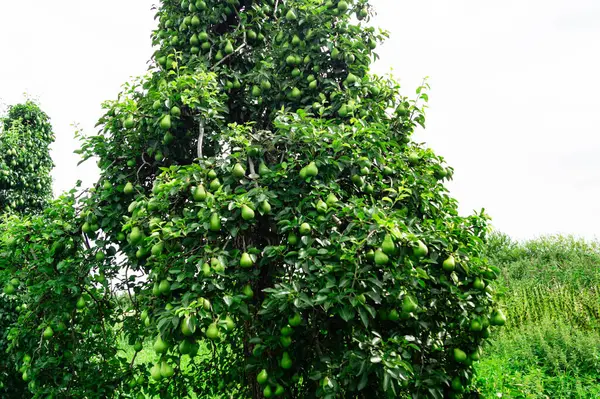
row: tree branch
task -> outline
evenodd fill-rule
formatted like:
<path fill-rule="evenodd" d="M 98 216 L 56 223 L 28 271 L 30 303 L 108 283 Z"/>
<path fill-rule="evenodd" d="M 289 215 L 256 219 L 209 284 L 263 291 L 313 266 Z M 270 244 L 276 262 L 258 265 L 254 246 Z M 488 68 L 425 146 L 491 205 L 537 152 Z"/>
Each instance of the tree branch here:
<path fill-rule="evenodd" d="M 230 57 L 241 51 L 246 45 L 246 43 L 244 43 L 237 48 L 231 53 L 222 58 L 222 59 L 213 65 L 213 68 L 217 67 L 219 65 L 229 58 Z"/>
<path fill-rule="evenodd" d="M 199 122 L 199 134 L 197 148 L 197 152 L 198 158 L 202 159 L 203 157 L 203 148 L 204 128 L 204 123 L 201 119 Z"/>

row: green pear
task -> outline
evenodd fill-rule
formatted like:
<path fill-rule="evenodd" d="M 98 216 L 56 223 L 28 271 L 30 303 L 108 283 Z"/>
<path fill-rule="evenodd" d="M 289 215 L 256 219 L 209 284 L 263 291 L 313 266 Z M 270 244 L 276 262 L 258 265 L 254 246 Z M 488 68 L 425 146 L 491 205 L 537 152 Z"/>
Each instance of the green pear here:
<path fill-rule="evenodd" d="M 232 171 L 233 176 L 239 179 L 244 177 L 246 173 L 246 171 L 243 166 L 239 163 L 236 163 L 233 168 Z"/>
<path fill-rule="evenodd" d="M 246 285 L 245 285 L 242 291 L 243 295 L 247 298 L 249 299 L 253 298 L 254 294 L 252 289 L 250 285 L 248 284 Z"/>
<path fill-rule="evenodd" d="M 229 54 L 233 53 L 234 49 L 232 43 L 229 41 L 227 41 L 224 48 L 224 52 L 227 54 Z"/>
<path fill-rule="evenodd" d="M 162 117 L 159 124 L 161 129 L 167 130 L 171 128 L 171 119 L 170 115 L 167 114 Z"/>
<path fill-rule="evenodd" d="M 252 220 L 255 218 L 255 214 L 254 210 L 247 206 L 248 205 L 243 205 L 241 209 L 241 215 L 243 219 L 247 221 Z"/>
<path fill-rule="evenodd" d="M 209 222 L 210 228 L 210 230 L 214 232 L 220 231 L 221 227 L 221 221 L 220 216 L 216 213 L 212 213 L 210 219 L 210 224 Z"/>
<path fill-rule="evenodd" d="M 478 319 L 476 318 L 472 320 L 470 324 L 470 330 L 473 331 L 478 332 L 482 331 L 483 327 L 481 321 Z"/>
<path fill-rule="evenodd" d="M 485 288 L 485 284 L 483 280 L 481 278 L 477 277 L 474 281 L 473 283 L 473 287 L 478 290 L 484 290 Z"/>
<path fill-rule="evenodd" d="M 211 323 L 207 329 L 206 331 L 206 335 L 209 339 L 214 340 L 218 339 L 220 335 L 220 333 L 218 327 L 216 323 Z"/>
<path fill-rule="evenodd" d="M 490 320 L 490 324 L 494 326 L 504 326 L 506 322 L 506 317 L 503 313 L 501 309 L 499 309 L 493 312 Z"/>
<path fill-rule="evenodd" d="M 204 263 L 202 266 L 202 270 L 203 274 L 205 277 L 210 277 L 212 274 L 212 270 L 211 272 L 210 266 L 208 263 Z"/>
<path fill-rule="evenodd" d="M 288 318 L 288 322 L 291 327 L 295 327 L 300 325 L 302 323 L 302 319 L 300 314 L 299 313 L 295 313 L 294 316 Z"/>
<path fill-rule="evenodd" d="M 136 252 L 136 258 L 138 259 L 142 259 L 146 258 L 149 254 L 149 251 L 144 247 L 140 247 Z"/>
<path fill-rule="evenodd" d="M 225 326 L 227 330 L 228 331 L 232 331 L 235 327 L 235 323 L 232 318 L 228 315 L 225 319 Z"/>
<path fill-rule="evenodd" d="M 194 201 L 203 201 L 206 199 L 207 195 L 203 185 L 198 185 L 200 186 L 195 187 L 193 191 L 193 197 Z"/>
<path fill-rule="evenodd" d="M 271 212 L 271 207 L 270 203 L 266 200 L 265 200 L 261 203 L 260 207 L 263 214 L 267 214 Z"/>
<path fill-rule="evenodd" d="M 378 249 L 377 251 L 376 249 L 374 256 L 374 260 L 376 265 L 385 265 L 389 263 L 389 258 L 382 250 Z"/>
<path fill-rule="evenodd" d="M 280 336 L 280 342 L 283 347 L 286 348 L 290 346 L 292 342 L 292 338 L 288 336 Z"/>
<path fill-rule="evenodd" d="M 309 235 L 310 234 L 312 229 L 311 228 L 310 224 L 306 223 L 302 223 L 299 228 L 299 233 L 303 236 Z"/>
<path fill-rule="evenodd" d="M 273 394 L 270 385 L 266 385 L 264 389 L 263 390 L 263 397 L 267 399 L 272 397 Z"/>
<path fill-rule="evenodd" d="M 316 162 L 310 162 L 308 166 L 306 168 L 306 176 L 309 177 L 313 177 L 317 176 L 318 172 L 318 169 L 315 163 Z"/>
<path fill-rule="evenodd" d="M 161 372 L 161 368 L 159 364 L 156 364 L 152 367 L 151 372 L 151 377 L 156 381 L 160 381 L 162 378 Z"/>
<path fill-rule="evenodd" d="M 244 268 L 248 268 L 252 267 L 254 263 L 251 257 L 248 253 L 244 252 L 241 257 L 240 262 L 240 266 Z"/>
<path fill-rule="evenodd" d="M 123 193 L 127 195 L 131 195 L 135 192 L 133 184 L 130 182 L 129 182 L 124 186 Z"/>
<path fill-rule="evenodd" d="M 428 253 L 428 249 L 426 245 L 421 241 L 420 240 L 417 242 L 417 246 L 413 247 L 413 254 L 418 257 L 423 257 L 427 255 Z"/>
<path fill-rule="evenodd" d="M 284 369 L 290 369 L 292 366 L 292 361 L 290 357 L 288 351 L 284 352 L 280 361 L 280 366 Z"/>
<path fill-rule="evenodd" d="M 54 332 L 53 329 L 49 326 L 44 330 L 43 335 L 43 336 L 45 339 L 49 339 L 53 337 L 54 336 Z"/>
<path fill-rule="evenodd" d="M 455 361 L 462 363 L 466 361 L 467 360 L 467 356 L 465 352 L 458 348 L 454 348 L 453 353 L 453 354 Z"/>
<path fill-rule="evenodd" d="M 79 310 L 81 310 L 85 308 L 86 307 L 86 303 L 85 298 L 81 297 L 79 297 L 76 303 L 76 308 Z"/>
<path fill-rule="evenodd" d="M 152 289 L 152 293 L 155 297 L 156 296 L 160 295 L 159 284 L 158 282 L 155 282 Z"/>
<path fill-rule="evenodd" d="M 418 307 L 417 303 L 413 297 L 409 295 L 406 295 L 403 300 L 402 311 L 406 313 L 410 313 L 415 311 Z"/>
<path fill-rule="evenodd" d="M 170 111 L 170 114 L 175 117 L 180 117 L 181 115 L 181 109 L 179 107 L 175 106 L 173 106 Z"/>
<path fill-rule="evenodd" d="M 183 355 L 191 353 L 193 345 L 189 340 L 185 339 L 180 343 L 178 348 L 180 353 Z"/>
<path fill-rule="evenodd" d="M 164 244 L 162 241 L 153 245 L 151 249 L 151 254 L 156 257 L 162 254 L 164 248 Z"/>
<path fill-rule="evenodd" d="M 327 198 L 326 200 L 326 204 L 330 207 L 338 202 L 338 198 L 332 193 L 330 193 Z"/>
<path fill-rule="evenodd" d="M 170 293 L 171 289 L 169 281 L 165 279 L 164 279 L 160 282 L 159 286 L 159 290 L 160 294 L 166 295 L 166 294 Z"/>
<path fill-rule="evenodd" d="M 386 234 L 383 241 L 382 246 L 382 250 L 385 254 L 390 255 L 394 254 L 396 250 L 395 245 L 390 234 Z"/>
<path fill-rule="evenodd" d="M 327 212 L 328 206 L 325 201 L 319 200 L 316 205 L 316 208 L 319 213 L 323 214 Z"/>
<path fill-rule="evenodd" d="M 261 162 L 259 165 L 258 171 L 260 176 L 263 176 L 271 172 L 271 171 L 264 162 Z"/>
<path fill-rule="evenodd" d="M 125 120 L 123 124 L 126 130 L 127 129 L 131 129 L 133 128 L 135 124 L 134 119 L 132 115 L 129 115 Z"/>
<path fill-rule="evenodd" d="M 133 245 L 137 244 L 141 241 L 143 237 L 141 232 L 139 228 L 137 227 L 133 227 L 131 231 L 130 237 L 130 241 Z"/>
<path fill-rule="evenodd" d="M 184 336 L 191 336 L 195 333 L 196 329 L 196 323 L 194 318 L 190 316 L 187 317 L 183 319 L 181 326 L 181 331 Z"/>
<path fill-rule="evenodd" d="M 164 341 L 163 341 L 161 336 L 159 335 L 158 334 L 157 338 L 154 343 L 153 346 L 154 351 L 158 354 L 163 354 L 167 352 L 168 348 L 168 344 Z"/>
<path fill-rule="evenodd" d="M 7 295 L 12 295 L 14 294 L 16 290 L 14 285 L 10 283 L 9 283 L 5 285 L 4 289 L 4 293 Z"/>
<path fill-rule="evenodd" d="M 219 258 L 212 258 L 211 261 L 211 265 L 214 270 L 218 273 L 222 273 L 225 269 L 224 265 L 223 264 Z"/>
<path fill-rule="evenodd" d="M 266 370 L 264 369 L 260 371 L 257 376 L 257 382 L 262 385 L 263 385 L 267 382 L 268 378 L 268 374 Z"/>
<path fill-rule="evenodd" d="M 221 184 L 218 178 L 215 178 L 210 182 L 209 187 L 211 191 L 217 191 L 221 186 Z"/>
<path fill-rule="evenodd" d="M 297 17 L 293 9 L 290 9 L 286 14 L 285 18 L 289 21 L 293 21 L 297 19 Z"/>
<path fill-rule="evenodd" d="M 451 255 L 446 259 L 444 260 L 442 266 L 443 270 L 450 272 L 454 270 L 456 265 L 455 262 L 453 255 Z"/>
<path fill-rule="evenodd" d="M 173 376 L 174 374 L 174 370 L 172 366 L 165 361 L 163 359 L 160 369 L 160 373 L 163 378 L 169 378 Z"/>

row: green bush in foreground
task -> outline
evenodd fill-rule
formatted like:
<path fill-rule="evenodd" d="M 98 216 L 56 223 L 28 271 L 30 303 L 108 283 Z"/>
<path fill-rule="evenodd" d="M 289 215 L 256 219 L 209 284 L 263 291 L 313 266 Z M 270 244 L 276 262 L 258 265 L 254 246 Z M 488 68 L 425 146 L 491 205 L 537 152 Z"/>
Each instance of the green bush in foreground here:
<path fill-rule="evenodd" d="M 477 366 L 477 376 L 474 383 L 485 397 L 494 397 L 501 392 L 503 397 L 526 398 L 600 398 L 600 335 L 595 332 L 584 331 L 549 317 L 540 322 L 529 324 L 517 330 L 503 333 L 494 339 L 493 345 L 486 350 L 482 360 Z"/>
<path fill-rule="evenodd" d="M 508 311 L 507 329 L 492 341 L 492 346 L 485 351 L 482 362 L 478 364 L 475 385 L 485 397 L 494 397 L 501 393 L 503 397 L 526 398 L 595 398 L 600 396 L 600 347 L 599 310 L 600 298 L 597 287 L 600 282 L 600 249 L 597 243 L 569 237 L 545 237 L 521 243 L 510 240 L 506 235 L 491 235 L 487 251 L 491 262 L 500 268 L 499 291 L 504 294 L 503 302 Z"/>

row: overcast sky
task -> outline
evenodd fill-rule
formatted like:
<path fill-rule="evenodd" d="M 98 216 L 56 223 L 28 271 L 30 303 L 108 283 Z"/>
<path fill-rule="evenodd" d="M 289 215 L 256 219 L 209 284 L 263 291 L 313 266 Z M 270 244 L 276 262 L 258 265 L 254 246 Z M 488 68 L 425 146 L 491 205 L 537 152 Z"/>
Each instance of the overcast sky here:
<path fill-rule="evenodd" d="M 381 58 L 373 68 L 378 73 L 392 72 L 404 87 L 403 94 L 413 96 L 414 90 L 425 76 L 430 76 L 431 91 L 426 130 L 418 133 L 417 140 L 431 147 L 455 168 L 454 181 L 448 186 L 459 201 L 463 215 L 485 207 L 496 228 L 520 239 L 562 232 L 595 239 L 600 221 L 600 101 L 600 59 L 598 55 L 600 38 L 600 2 L 593 0 L 507 0 L 500 2 L 473 0 L 370 0 L 379 13 L 373 24 L 390 31 L 391 37 L 378 51 Z M 43 109 L 50 115 L 57 137 L 52 153 L 56 166 L 53 174 L 56 193 L 67 190 L 80 178 L 89 185 L 97 179 L 94 163 L 78 167 L 72 123 L 77 123 L 88 133 L 95 132 L 93 127 L 101 114 L 101 101 L 114 99 L 128 77 L 145 73 L 151 52 L 149 35 L 154 26 L 152 0 L 105 0 L 101 2 L 74 0 L 44 0 L 14 1 L 0 0 L 0 101 L 8 105 L 22 101 L 24 92 L 39 100 Z"/>

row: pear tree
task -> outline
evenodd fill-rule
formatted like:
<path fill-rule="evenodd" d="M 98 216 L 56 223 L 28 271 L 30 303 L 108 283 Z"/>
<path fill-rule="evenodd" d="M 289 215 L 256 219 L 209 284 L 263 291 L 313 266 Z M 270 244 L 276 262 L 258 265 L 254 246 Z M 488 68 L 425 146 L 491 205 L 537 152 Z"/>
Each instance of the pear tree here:
<path fill-rule="evenodd" d="M 129 261 L 128 268 L 144 276 L 124 284 L 137 298 L 131 322 L 131 331 L 161 344 L 151 365 L 152 383 L 139 389 L 145 394 L 210 396 L 224 392 L 240 397 L 395 397 L 402 395 L 445 397 L 462 395 L 472 375 L 472 362 L 476 359 L 497 314 L 490 284 L 496 275 L 481 256 L 487 228 L 485 214 L 461 217 L 444 184 L 454 172 L 437 154 L 410 139 L 415 129 L 425 124 L 426 83 L 418 89 L 416 99 L 401 96 L 397 82 L 369 73 L 379 43 L 388 35 L 368 25 L 374 10 L 367 0 L 195 1 L 163 1 L 155 14 L 159 25 L 151 37 L 157 49 L 148 75 L 133 83 L 116 101 L 107 103 L 99 134 L 84 141 L 81 154 L 97 157 L 103 176 L 91 197 L 104 242 L 116 242 Z M 198 344 L 210 354 L 183 361 Z M 475 319 L 482 327 L 478 332 L 469 328 Z"/>
<path fill-rule="evenodd" d="M 473 368 L 492 329 L 506 321 L 495 300 L 492 287 L 497 272 L 482 256 L 488 221 L 484 213 L 463 217 L 445 185 L 454 171 L 438 154 L 411 139 L 415 129 L 425 126 L 426 83 L 419 87 L 415 98 L 404 97 L 396 80 L 369 72 L 378 46 L 388 34 L 368 24 L 375 11 L 367 0 L 162 0 L 156 10 L 157 29 L 152 33 L 153 55 L 147 75 L 130 82 L 116 100 L 106 102 L 97 134 L 81 138 L 82 160 L 95 158 L 101 171 L 99 181 L 80 199 L 63 200 L 73 211 L 48 209 L 58 217 L 45 229 L 36 224 L 40 252 L 54 240 L 65 244 L 58 256 L 42 251 L 55 267 L 74 267 L 73 273 L 53 275 L 30 269 L 35 294 L 29 302 L 47 322 L 36 329 L 47 359 L 56 359 L 56 348 L 81 359 L 93 350 L 100 352 L 90 364 L 37 362 L 30 378 L 40 396 L 67 394 L 71 397 L 90 397 L 92 371 L 103 369 L 95 388 L 106 397 L 247 397 L 330 398 L 461 397 L 468 391 Z M 46 305 L 43 288 L 49 288 L 57 278 L 75 315 L 68 320 L 84 346 L 69 346 L 73 341 L 56 330 L 60 298 L 52 293 L 53 306 Z M 29 265 L 37 262 L 25 246 L 27 231 L 17 226 L 19 243 L 7 253 L 12 264 Z M 15 350 L 33 351 L 33 324 L 24 316 Z M 124 362 L 112 333 L 123 333 L 135 356 Z M 137 360 L 141 342 L 151 342 L 152 357 Z M 67 383 L 47 380 L 52 370 Z M 118 301 L 115 292 L 126 293 L 128 301 Z M 97 280 L 99 271 L 112 285 Z M 56 237 L 43 231 L 69 232 Z"/>

